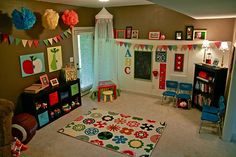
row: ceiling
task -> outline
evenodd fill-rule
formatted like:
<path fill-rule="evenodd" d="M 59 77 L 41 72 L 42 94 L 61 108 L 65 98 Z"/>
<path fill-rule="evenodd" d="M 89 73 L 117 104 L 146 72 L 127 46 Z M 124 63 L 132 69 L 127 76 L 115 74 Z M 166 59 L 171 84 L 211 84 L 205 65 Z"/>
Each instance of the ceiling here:
<path fill-rule="evenodd" d="M 43 1 L 55 3 L 67 4 L 71 5 L 88 7 L 97 8 L 106 7 L 125 6 L 136 5 L 157 4 L 184 14 L 196 19 L 206 19 L 227 18 L 236 18 L 236 0 L 111 0 L 108 2 L 104 2 L 102 3 L 97 0 L 37 0 L 39 1 Z"/>

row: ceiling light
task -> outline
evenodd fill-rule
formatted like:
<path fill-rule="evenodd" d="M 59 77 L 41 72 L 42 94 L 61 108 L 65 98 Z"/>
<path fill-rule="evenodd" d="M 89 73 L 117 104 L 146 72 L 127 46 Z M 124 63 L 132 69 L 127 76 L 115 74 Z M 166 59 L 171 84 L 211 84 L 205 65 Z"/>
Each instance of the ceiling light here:
<path fill-rule="evenodd" d="M 108 0 L 100 0 L 98 1 L 105 2 L 110 1 Z"/>

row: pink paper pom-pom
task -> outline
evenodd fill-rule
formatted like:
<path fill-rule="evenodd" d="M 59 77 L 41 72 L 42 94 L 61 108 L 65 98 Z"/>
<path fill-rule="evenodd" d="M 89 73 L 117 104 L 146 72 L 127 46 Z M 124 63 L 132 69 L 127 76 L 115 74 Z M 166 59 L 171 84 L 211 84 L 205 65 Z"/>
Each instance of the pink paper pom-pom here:
<path fill-rule="evenodd" d="M 71 27 L 75 26 L 79 21 L 78 16 L 78 15 L 75 11 L 71 10 L 72 11 L 68 10 L 65 10 L 62 16 L 63 23 Z"/>

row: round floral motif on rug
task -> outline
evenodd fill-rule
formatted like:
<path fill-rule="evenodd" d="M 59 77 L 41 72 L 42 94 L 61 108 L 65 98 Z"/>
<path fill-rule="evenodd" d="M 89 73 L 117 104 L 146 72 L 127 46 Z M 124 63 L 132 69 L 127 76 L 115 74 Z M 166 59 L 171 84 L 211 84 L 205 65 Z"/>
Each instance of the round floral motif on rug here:
<path fill-rule="evenodd" d="M 102 117 L 102 114 L 100 113 L 92 113 L 90 116 L 93 118 L 98 118 Z"/>
<path fill-rule="evenodd" d="M 108 140 L 112 138 L 113 136 L 114 135 L 110 132 L 101 132 L 98 134 L 98 138 L 102 140 Z"/>
<path fill-rule="evenodd" d="M 137 149 L 142 148 L 144 144 L 141 140 L 133 139 L 134 140 L 130 140 L 129 143 L 128 143 L 131 148 L 133 148 Z"/>
<path fill-rule="evenodd" d="M 88 119 L 84 119 L 83 122 L 83 123 L 88 125 L 91 124 L 95 123 L 95 120 L 91 118 L 86 118 Z"/>
<path fill-rule="evenodd" d="M 89 136 L 91 136 L 95 135 L 99 133 L 99 130 L 96 128 L 92 128 L 94 127 L 91 128 L 87 128 L 84 133 Z"/>
<path fill-rule="evenodd" d="M 89 137 L 85 135 L 80 135 L 74 138 L 76 138 L 77 139 L 88 142 L 89 141 Z"/>
<path fill-rule="evenodd" d="M 86 126 L 82 124 L 78 124 L 76 125 L 75 125 L 71 128 L 75 131 L 81 131 L 85 129 L 86 127 Z"/>

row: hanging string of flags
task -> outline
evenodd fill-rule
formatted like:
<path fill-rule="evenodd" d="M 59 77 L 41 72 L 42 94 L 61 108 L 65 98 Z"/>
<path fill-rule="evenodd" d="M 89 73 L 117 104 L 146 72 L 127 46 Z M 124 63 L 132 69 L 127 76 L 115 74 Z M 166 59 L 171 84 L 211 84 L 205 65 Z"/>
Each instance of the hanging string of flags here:
<path fill-rule="evenodd" d="M 160 50 L 166 51 L 168 50 L 173 51 L 177 51 L 179 50 L 184 51 L 188 50 L 190 51 L 198 49 L 202 49 L 202 44 L 188 44 L 186 45 L 157 45 L 156 47 L 156 51 L 162 51 Z M 154 47 L 154 45 L 142 44 L 133 44 L 128 42 L 116 41 L 116 44 L 122 47 L 123 46 L 129 49 L 129 47 L 130 49 L 132 45 L 133 47 L 133 49 L 138 50 L 145 50 L 150 51 L 148 50 L 152 51 Z M 218 48 L 218 50 L 221 44 L 221 42 L 219 41 L 214 41 L 216 42 L 211 42 L 210 45 L 211 48 Z"/>
<path fill-rule="evenodd" d="M 67 29 L 67 30 L 51 38 L 41 40 L 33 39 L 21 39 L 8 34 L 0 33 L 0 42 L 7 43 L 9 43 L 11 45 L 19 45 L 20 43 L 24 46 L 23 47 L 29 46 L 27 47 L 32 47 L 33 44 L 35 47 L 42 46 L 49 46 L 54 44 L 52 43 L 57 43 L 61 41 L 66 38 L 68 38 L 71 34 L 71 29 Z"/>

